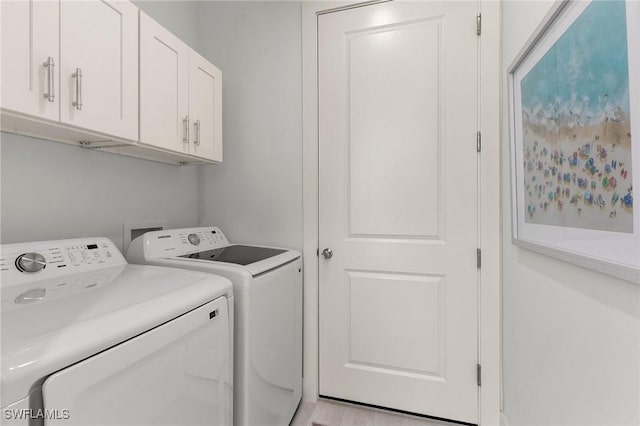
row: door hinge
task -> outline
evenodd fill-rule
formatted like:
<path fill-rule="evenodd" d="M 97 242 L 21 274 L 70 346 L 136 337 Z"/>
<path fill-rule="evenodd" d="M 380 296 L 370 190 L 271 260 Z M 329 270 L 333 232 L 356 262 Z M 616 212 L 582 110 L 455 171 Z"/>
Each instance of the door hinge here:
<path fill-rule="evenodd" d="M 481 152 L 481 132 L 479 131 L 477 131 L 477 135 L 476 144 L 477 152 Z"/>
<path fill-rule="evenodd" d="M 481 249 L 478 248 L 477 251 L 477 268 L 480 269 L 481 267 Z"/>
<path fill-rule="evenodd" d="M 479 36 L 481 35 L 482 27 L 482 17 L 481 13 L 478 13 L 477 16 L 477 36 Z"/>
<path fill-rule="evenodd" d="M 477 364 L 477 386 L 481 386 L 481 365 L 479 364 Z"/>
<path fill-rule="evenodd" d="M 319 257 L 319 248 L 317 248 L 316 256 Z"/>

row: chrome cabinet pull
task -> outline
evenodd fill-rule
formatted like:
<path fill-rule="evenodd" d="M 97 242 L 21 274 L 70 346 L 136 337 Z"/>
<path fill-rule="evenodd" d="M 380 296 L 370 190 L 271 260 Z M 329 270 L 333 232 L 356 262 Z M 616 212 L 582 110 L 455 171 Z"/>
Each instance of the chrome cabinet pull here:
<path fill-rule="evenodd" d="M 184 133 L 183 138 L 183 143 L 189 143 L 189 116 L 187 115 L 183 120 L 183 129 Z"/>
<path fill-rule="evenodd" d="M 72 74 L 72 77 L 74 77 L 76 82 L 76 101 L 72 102 L 72 104 L 77 110 L 81 110 L 83 105 L 82 102 L 82 71 L 80 68 L 76 68 L 76 72 Z"/>
<path fill-rule="evenodd" d="M 48 57 L 46 62 L 43 63 L 43 65 L 47 70 L 47 77 L 48 91 L 43 94 L 43 97 L 50 102 L 54 102 L 55 98 L 54 85 L 54 69 L 55 65 L 53 57 Z"/>
<path fill-rule="evenodd" d="M 194 123 L 195 136 L 194 140 L 194 144 L 199 146 L 200 144 L 200 120 L 196 120 Z"/>

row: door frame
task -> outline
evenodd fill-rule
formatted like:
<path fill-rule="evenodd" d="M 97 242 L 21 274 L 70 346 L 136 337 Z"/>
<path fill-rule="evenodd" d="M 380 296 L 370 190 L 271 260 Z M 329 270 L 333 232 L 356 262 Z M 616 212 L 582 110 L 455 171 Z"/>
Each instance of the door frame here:
<path fill-rule="evenodd" d="M 478 97 L 479 119 L 478 127 L 482 135 L 482 149 L 479 160 L 478 178 L 479 212 L 479 239 L 482 252 L 482 266 L 479 273 L 478 312 L 478 359 L 482 367 L 482 385 L 478 392 L 479 421 L 481 425 L 500 425 L 501 395 L 501 224 L 500 163 L 500 44 L 501 2 L 491 0 L 479 0 L 479 8 L 482 15 L 482 34 L 479 38 L 479 77 L 480 93 Z M 343 1 L 302 1 L 302 82 L 303 104 L 302 118 L 303 160 L 303 237 L 304 287 L 303 400 L 313 402 L 318 401 L 319 347 L 319 274 L 318 261 L 319 213 L 318 136 L 317 43 L 318 15 L 346 8 L 359 7 L 390 0 L 376 0 L 363 2 Z M 469 142 L 471 150 L 477 141 L 473 140 Z"/>

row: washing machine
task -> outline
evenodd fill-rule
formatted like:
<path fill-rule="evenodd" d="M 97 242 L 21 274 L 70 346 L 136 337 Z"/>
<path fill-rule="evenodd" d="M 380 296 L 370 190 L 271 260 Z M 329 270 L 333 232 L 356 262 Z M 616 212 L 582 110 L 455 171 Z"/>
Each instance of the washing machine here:
<path fill-rule="evenodd" d="M 239 426 L 252 426 L 289 425 L 302 396 L 302 264 L 300 252 L 288 249 L 238 244 L 231 244 L 218 227 L 201 227 L 196 228 L 155 231 L 147 233 L 132 241 L 127 252 L 128 262 L 165 266 L 207 272 L 223 276 L 232 281 L 235 301 L 234 396 L 234 425 Z"/>
<path fill-rule="evenodd" d="M 232 423 L 233 295 L 230 280 L 215 275 L 161 267 L 129 265 L 110 239 L 91 238 L 1 245 L 0 250 L 1 306 L 1 401 L 3 425 L 168 425 L 228 425 Z"/>

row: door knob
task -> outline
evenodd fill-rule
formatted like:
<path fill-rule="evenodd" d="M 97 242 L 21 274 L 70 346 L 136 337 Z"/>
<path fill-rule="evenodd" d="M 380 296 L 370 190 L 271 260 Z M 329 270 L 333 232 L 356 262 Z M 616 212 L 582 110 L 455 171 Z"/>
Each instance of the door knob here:
<path fill-rule="evenodd" d="M 329 248 L 325 248 L 322 252 L 321 254 L 323 259 L 330 259 L 333 255 L 333 253 L 331 249 Z"/>

